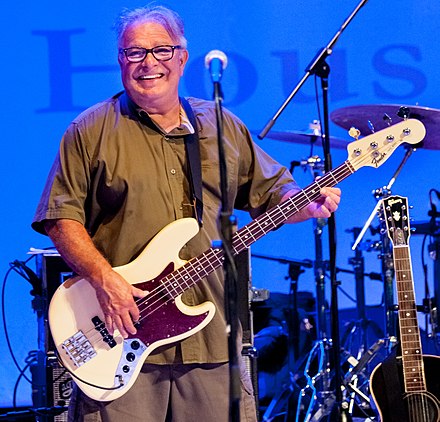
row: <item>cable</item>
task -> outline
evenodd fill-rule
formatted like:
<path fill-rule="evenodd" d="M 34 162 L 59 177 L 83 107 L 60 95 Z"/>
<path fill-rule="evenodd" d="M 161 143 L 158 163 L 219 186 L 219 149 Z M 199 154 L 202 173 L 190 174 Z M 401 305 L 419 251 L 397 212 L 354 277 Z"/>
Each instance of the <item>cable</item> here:
<path fill-rule="evenodd" d="M 34 386 L 38 386 L 33 384 L 32 380 L 26 376 L 25 372 L 31 365 L 34 361 L 28 361 L 26 357 L 26 364 L 24 368 L 21 367 L 16 358 L 12 347 L 7 327 L 5 306 L 6 284 L 11 271 L 14 271 L 26 280 L 31 283 L 33 289 L 30 293 L 37 292 L 42 288 L 39 285 L 39 278 L 25 265 L 35 256 L 32 256 L 25 261 L 20 261 L 16 260 L 9 264 L 10 268 L 7 271 L 3 280 L 1 302 L 2 323 L 6 342 L 10 355 L 15 365 L 19 372 L 19 375 L 14 388 L 13 404 L 15 408 L 16 402 L 15 394 L 18 387 L 19 381 L 23 378 L 30 384 Z M 28 356 L 32 356 L 32 351 Z"/>
<path fill-rule="evenodd" d="M 21 379 L 24 375 L 24 372 L 30 367 L 33 362 L 28 362 L 21 372 L 20 373 L 15 383 L 13 393 L 13 408 L 16 409 L 17 407 L 16 399 L 19 383 Z"/>
<path fill-rule="evenodd" d="M 9 336 L 6 322 L 5 307 L 5 289 L 7 280 L 10 273 L 15 267 L 11 267 L 6 273 L 3 283 L 2 290 L 2 299 L 1 297 L 2 310 L 3 328 L 4 330 L 6 343 L 12 359 L 16 367 L 21 374 L 23 371 L 18 362 L 13 352 Z M 23 376 L 29 383 L 33 383 L 30 379 L 23 374 Z"/>

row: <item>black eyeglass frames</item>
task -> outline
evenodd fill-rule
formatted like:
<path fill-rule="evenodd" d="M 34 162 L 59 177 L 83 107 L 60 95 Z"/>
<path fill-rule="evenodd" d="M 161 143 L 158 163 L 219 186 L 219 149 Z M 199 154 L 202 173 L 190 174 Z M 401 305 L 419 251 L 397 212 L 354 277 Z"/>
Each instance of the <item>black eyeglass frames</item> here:
<path fill-rule="evenodd" d="M 161 61 L 167 61 L 172 59 L 174 55 L 174 50 L 183 48 L 179 45 L 159 45 L 161 46 L 156 46 L 150 49 L 148 49 L 141 47 L 136 47 L 122 48 L 118 50 L 121 55 L 123 53 L 128 61 L 136 63 L 144 61 L 146 57 L 150 52 L 156 60 Z"/>

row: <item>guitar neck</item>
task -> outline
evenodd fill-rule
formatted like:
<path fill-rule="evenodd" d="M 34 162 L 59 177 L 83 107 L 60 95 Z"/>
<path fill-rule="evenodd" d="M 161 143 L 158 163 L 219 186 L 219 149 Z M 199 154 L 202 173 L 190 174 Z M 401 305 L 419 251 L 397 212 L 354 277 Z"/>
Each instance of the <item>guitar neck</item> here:
<path fill-rule="evenodd" d="M 250 247 L 255 242 L 267 233 L 283 224 L 291 217 L 319 197 L 321 188 L 334 186 L 363 166 L 378 167 L 384 163 L 401 142 L 412 144 L 421 141 L 425 135 L 426 131 L 422 123 L 414 119 L 408 119 L 361 139 L 358 139 L 347 146 L 349 158 L 343 163 L 281 204 L 271 209 L 235 233 L 232 239 L 233 254 L 236 255 Z M 211 248 L 201 255 L 192 259 L 185 264 L 162 279 L 162 283 L 168 294 L 172 297 L 176 297 L 220 267 L 224 261 L 223 248 Z"/>
<path fill-rule="evenodd" d="M 406 393 L 426 391 L 426 386 L 420 337 L 418 323 L 411 263 L 409 246 L 398 246 L 394 248 L 394 260 L 399 310 L 400 335 L 405 389 Z"/>
<path fill-rule="evenodd" d="M 233 246 L 235 255 L 250 247 L 256 241 L 261 238 L 266 234 L 284 223 L 295 214 L 303 209 L 308 205 L 319 197 L 321 188 L 334 186 L 354 172 L 355 170 L 348 160 L 339 166 L 282 203 L 263 214 L 253 221 L 236 232 L 233 238 Z"/>
<path fill-rule="evenodd" d="M 250 223 L 239 230 L 233 235 L 232 244 L 234 256 L 247 249 L 255 242 L 271 231 L 284 223 L 296 213 L 300 211 L 319 197 L 321 188 L 334 186 L 356 171 L 348 160 L 339 166 L 282 203 L 266 212 L 261 215 Z M 216 248 L 212 247 L 200 255 L 190 260 L 184 265 L 166 276 L 163 280 L 163 284 L 166 288 L 169 295 L 176 297 L 217 269 L 224 263 L 224 253 L 222 248 Z"/>

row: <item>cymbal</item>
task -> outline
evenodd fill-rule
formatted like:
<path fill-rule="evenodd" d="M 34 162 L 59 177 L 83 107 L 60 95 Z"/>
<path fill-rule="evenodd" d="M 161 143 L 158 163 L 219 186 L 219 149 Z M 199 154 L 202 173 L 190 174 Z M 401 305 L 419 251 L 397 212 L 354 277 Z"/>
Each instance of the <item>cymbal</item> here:
<path fill-rule="evenodd" d="M 402 118 L 396 115 L 402 105 L 390 104 L 371 104 L 369 105 L 359 105 L 346 107 L 335 110 L 330 115 L 331 120 L 337 125 L 347 130 L 354 126 L 360 130 L 363 136 L 369 135 L 371 132 L 368 121 L 372 122 L 375 132 L 388 127 L 387 121 L 383 119 L 385 114 L 392 119 L 391 124 L 401 122 Z M 440 149 L 440 110 L 425 107 L 408 105 L 402 107 L 407 107 L 410 111 L 408 118 L 413 118 L 419 120 L 425 125 L 426 131 L 426 135 L 423 141 L 416 145 L 428 149 Z"/>
<path fill-rule="evenodd" d="M 278 140 L 291 143 L 295 143 L 305 145 L 315 145 L 322 146 L 321 136 L 318 134 L 304 132 L 298 131 L 269 131 L 266 137 L 271 139 Z M 348 141 L 334 137 L 330 137 L 330 148 L 342 149 L 346 149 Z"/>

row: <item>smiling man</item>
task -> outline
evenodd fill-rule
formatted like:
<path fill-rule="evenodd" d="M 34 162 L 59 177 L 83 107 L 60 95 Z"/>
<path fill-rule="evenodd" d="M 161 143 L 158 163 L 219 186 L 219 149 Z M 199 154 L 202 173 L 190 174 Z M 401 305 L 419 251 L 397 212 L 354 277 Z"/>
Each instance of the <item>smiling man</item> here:
<path fill-rule="evenodd" d="M 70 400 L 69 421 L 143 422 L 178 421 L 186 422 L 203 421 L 227 422 L 229 418 L 229 379 L 227 334 L 224 304 L 224 279 L 221 269 L 212 272 L 200 282 L 183 293 L 182 300 L 187 308 L 208 301 L 214 304 L 216 311 L 210 323 L 188 337 L 174 339 L 180 316 L 172 325 L 169 315 L 154 315 L 140 320 L 139 299 L 146 300 L 148 292 L 129 282 L 114 268 L 132 262 L 164 227 L 185 217 L 197 217 L 193 204 L 193 184 L 185 145 L 190 140 L 198 142 L 203 193 L 203 221 L 197 234 L 186 242 L 180 252 L 180 259 L 188 260 L 205 252 L 213 240 L 221 237 L 218 228 L 218 213 L 221 202 L 215 106 L 212 102 L 194 98 L 180 98 L 177 89 L 189 56 L 182 21 L 176 13 L 166 8 L 158 6 L 125 12 L 118 21 L 118 58 L 125 90 L 83 112 L 67 127 L 32 224 L 34 229 L 49 236 L 68 265 L 93 288 L 107 331 L 119 341 L 136 338 L 137 347 L 147 329 L 169 339 L 148 356 L 134 384 L 123 396 L 111 401 L 93 400 L 77 387 Z M 248 130 L 236 116 L 224 110 L 224 145 L 227 163 L 229 203 L 256 216 L 276 205 L 299 189 L 287 170 L 268 156 L 253 142 Z M 323 188 L 320 198 L 292 217 L 288 222 L 298 222 L 310 218 L 327 218 L 337 208 L 340 198 L 340 189 Z M 240 416 L 242 421 L 256 421 L 256 414 L 250 378 L 241 362 L 241 387 Z M 173 245 L 161 245 L 157 256 L 149 257 L 152 268 L 157 268 L 157 262 L 173 262 L 173 256 L 167 257 Z M 84 327 L 85 334 L 96 329 Z M 127 353 L 127 362 L 136 355 Z M 83 366 L 93 366 L 93 358 Z M 122 370 L 131 371 L 127 364 Z"/>

